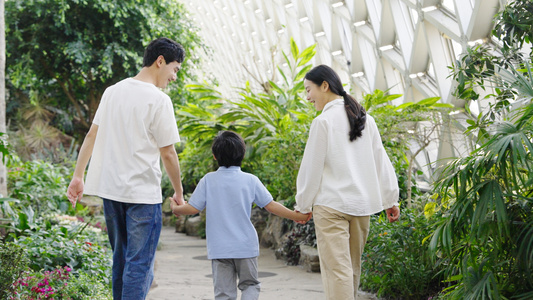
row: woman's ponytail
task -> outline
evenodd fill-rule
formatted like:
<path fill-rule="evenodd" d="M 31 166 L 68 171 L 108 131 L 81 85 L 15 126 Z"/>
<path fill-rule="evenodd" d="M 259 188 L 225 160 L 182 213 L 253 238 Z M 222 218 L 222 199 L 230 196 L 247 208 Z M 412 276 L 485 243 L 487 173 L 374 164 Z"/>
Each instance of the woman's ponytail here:
<path fill-rule="evenodd" d="M 366 122 L 366 110 L 356 100 L 343 89 L 342 83 L 337 73 L 331 68 L 325 65 L 320 65 L 315 67 L 305 75 L 305 79 L 309 80 L 320 86 L 324 81 L 328 82 L 331 92 L 341 96 L 344 98 L 344 105 L 347 115 L 350 127 L 349 138 L 351 142 L 362 136 L 362 131 L 364 130 Z"/>
<path fill-rule="evenodd" d="M 341 93 L 344 99 L 344 105 L 347 115 L 350 127 L 349 137 L 351 142 L 358 138 L 362 136 L 362 132 L 365 127 L 366 121 L 366 112 L 362 105 L 357 102 L 352 96 L 348 94 L 343 90 Z"/>

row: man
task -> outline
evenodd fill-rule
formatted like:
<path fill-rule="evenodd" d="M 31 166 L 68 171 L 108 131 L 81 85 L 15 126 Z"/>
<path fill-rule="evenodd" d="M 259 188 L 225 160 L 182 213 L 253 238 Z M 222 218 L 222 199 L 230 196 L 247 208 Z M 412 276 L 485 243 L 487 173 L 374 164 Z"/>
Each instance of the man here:
<path fill-rule="evenodd" d="M 155 253 L 162 225 L 161 202 L 162 204 L 160 159 L 162 160 L 175 192 L 173 197 L 175 201 L 183 200 L 183 194 L 178 157 L 173 144 L 180 141 L 172 103 L 169 96 L 159 90 L 175 80 L 185 56 L 185 51 L 181 45 L 167 38 L 160 38 L 151 42 L 145 50 L 142 69 L 135 77 L 125 79 L 106 89 L 91 126 L 81 147 L 73 178 L 68 188 L 67 195 L 73 207 L 83 194 L 95 195 L 103 198 L 108 235 L 113 251 L 112 283 L 113 299 L 145 299 L 153 279 L 153 269 Z M 83 178 L 89 159 L 91 159 L 84 188 Z"/>

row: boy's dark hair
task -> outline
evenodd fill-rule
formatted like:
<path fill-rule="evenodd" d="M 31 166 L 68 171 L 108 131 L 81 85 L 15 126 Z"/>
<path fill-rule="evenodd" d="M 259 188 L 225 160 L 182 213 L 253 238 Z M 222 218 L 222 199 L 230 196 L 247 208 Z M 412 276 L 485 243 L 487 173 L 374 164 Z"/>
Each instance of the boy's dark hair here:
<path fill-rule="evenodd" d="M 246 149 L 245 143 L 242 137 L 236 133 L 231 131 L 223 131 L 218 134 L 214 140 L 211 148 L 214 155 L 220 167 L 241 166 L 242 161 L 244 157 Z"/>
<path fill-rule="evenodd" d="M 168 38 L 163 37 L 154 40 L 149 44 L 145 50 L 143 60 L 143 67 L 150 67 L 156 60 L 161 54 L 164 57 L 166 64 L 176 61 L 179 63 L 183 63 L 185 56 L 185 51 L 182 45 Z"/>

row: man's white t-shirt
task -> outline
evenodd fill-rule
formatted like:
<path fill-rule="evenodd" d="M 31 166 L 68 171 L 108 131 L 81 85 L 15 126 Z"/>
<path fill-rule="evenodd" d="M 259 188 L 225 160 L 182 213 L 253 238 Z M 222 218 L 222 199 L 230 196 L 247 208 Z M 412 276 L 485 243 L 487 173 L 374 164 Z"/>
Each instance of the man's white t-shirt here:
<path fill-rule="evenodd" d="M 175 144 L 180 140 L 172 103 L 169 96 L 152 84 L 134 79 L 128 78 L 108 87 L 105 91 L 92 123 L 98 126 L 98 130 L 83 193 L 121 202 L 141 204 L 155 204 L 162 203 L 160 157 L 159 148 Z"/>

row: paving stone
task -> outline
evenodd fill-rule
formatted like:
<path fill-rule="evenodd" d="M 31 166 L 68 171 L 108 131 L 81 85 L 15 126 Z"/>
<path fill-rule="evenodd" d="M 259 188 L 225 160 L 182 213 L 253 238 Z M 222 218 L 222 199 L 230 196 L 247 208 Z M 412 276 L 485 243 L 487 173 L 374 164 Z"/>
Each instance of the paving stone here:
<path fill-rule="evenodd" d="M 318 252 L 316 248 L 306 245 L 300 245 L 300 258 L 299 263 L 303 268 L 305 270 L 308 272 L 320 272 L 320 265 Z"/>
<path fill-rule="evenodd" d="M 156 254 L 155 284 L 149 292 L 146 300 L 170 300 L 181 299 L 185 300 L 196 299 L 213 299 L 211 264 L 207 257 L 206 240 L 181 233 L 176 233 L 174 227 L 163 227 L 160 240 L 160 247 Z M 281 260 L 276 259 L 273 250 L 265 248 L 261 248 L 258 260 L 259 276 L 261 283 L 261 290 L 260 299 L 269 300 L 325 300 L 321 280 L 320 273 L 311 273 L 298 266 L 288 266 Z M 376 300 L 375 296 L 363 293 L 357 300 Z"/>

